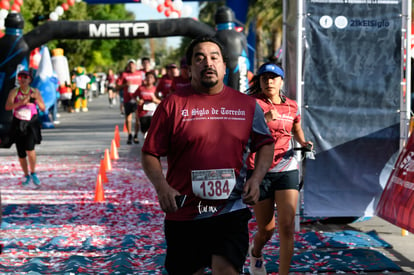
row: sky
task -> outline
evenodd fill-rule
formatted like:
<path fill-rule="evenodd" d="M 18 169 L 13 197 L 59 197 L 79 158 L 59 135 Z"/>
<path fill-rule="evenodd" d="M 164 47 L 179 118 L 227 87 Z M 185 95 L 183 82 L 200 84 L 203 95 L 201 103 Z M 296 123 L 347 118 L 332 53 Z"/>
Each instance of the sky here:
<path fill-rule="evenodd" d="M 126 9 L 134 13 L 137 20 L 148 20 L 169 19 L 163 13 L 159 13 L 156 9 L 148 5 L 140 3 L 126 3 Z M 191 15 L 188 17 L 198 18 L 199 6 L 197 1 L 183 1 L 183 4 L 191 7 Z M 181 40 L 181 37 L 171 37 L 167 39 L 167 43 L 169 47 L 174 47 L 178 46 Z"/>

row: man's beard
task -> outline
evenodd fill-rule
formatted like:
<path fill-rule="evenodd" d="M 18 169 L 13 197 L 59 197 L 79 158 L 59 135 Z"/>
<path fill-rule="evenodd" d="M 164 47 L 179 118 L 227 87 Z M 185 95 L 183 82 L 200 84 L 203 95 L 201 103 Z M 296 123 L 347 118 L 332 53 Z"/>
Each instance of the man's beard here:
<path fill-rule="evenodd" d="M 218 80 L 201 80 L 201 85 L 207 88 L 211 88 L 218 84 Z"/>

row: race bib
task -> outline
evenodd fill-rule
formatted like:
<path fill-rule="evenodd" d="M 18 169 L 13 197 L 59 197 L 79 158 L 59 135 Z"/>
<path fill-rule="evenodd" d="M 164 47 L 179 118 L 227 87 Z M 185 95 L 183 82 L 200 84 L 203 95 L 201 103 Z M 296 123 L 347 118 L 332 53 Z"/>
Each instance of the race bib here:
<path fill-rule="evenodd" d="M 154 102 L 147 102 L 149 103 L 144 103 L 143 108 L 143 110 L 148 111 L 155 111 L 157 107 L 157 103 L 156 105 Z"/>
<path fill-rule="evenodd" d="M 129 85 L 128 88 L 128 93 L 132 94 L 136 91 L 139 86 L 140 85 Z"/>
<path fill-rule="evenodd" d="M 28 108 L 22 108 L 15 111 L 15 117 L 21 120 L 28 121 L 32 120 L 31 119 L 31 110 Z"/>
<path fill-rule="evenodd" d="M 232 192 L 236 184 L 236 181 L 234 169 L 215 169 L 211 170 L 196 170 L 192 171 L 192 185 L 193 193 L 197 196 L 204 199 L 211 200 L 219 200 L 228 198 Z"/>
<path fill-rule="evenodd" d="M 148 112 L 144 115 L 147 116 L 153 116 L 154 113 L 157 107 L 157 106 L 158 105 L 153 102 L 147 102 L 149 103 L 144 103 L 143 106 L 143 110 Z"/>

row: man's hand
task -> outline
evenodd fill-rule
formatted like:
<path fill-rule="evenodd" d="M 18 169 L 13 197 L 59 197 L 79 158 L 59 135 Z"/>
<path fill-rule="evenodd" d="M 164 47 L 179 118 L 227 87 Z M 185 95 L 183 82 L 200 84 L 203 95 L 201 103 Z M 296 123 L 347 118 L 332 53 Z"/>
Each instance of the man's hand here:
<path fill-rule="evenodd" d="M 260 182 L 258 182 L 255 180 L 251 178 L 250 179 L 246 181 L 245 186 L 244 184 L 242 199 L 243 197 L 243 202 L 249 205 L 253 205 L 256 204 L 259 198 L 260 192 L 259 186 Z"/>
<path fill-rule="evenodd" d="M 163 186 L 157 190 L 156 190 L 158 195 L 158 199 L 162 210 L 167 213 L 174 212 L 178 210 L 178 206 L 176 205 L 175 196 L 180 195 L 180 193 L 169 185 L 165 185 Z"/>

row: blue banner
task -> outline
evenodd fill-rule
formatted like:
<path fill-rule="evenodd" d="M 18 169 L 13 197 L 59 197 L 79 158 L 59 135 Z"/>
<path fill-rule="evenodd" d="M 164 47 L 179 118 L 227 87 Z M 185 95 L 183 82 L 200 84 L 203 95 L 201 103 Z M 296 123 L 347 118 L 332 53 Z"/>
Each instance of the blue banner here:
<path fill-rule="evenodd" d="M 305 208 L 305 215 L 318 216 L 372 216 L 399 151 L 401 69 L 402 1 L 337 1 L 307 0 L 305 14 L 306 44 L 304 68 L 303 124 L 306 138 L 315 142 L 316 159 L 307 161 L 304 190 Z"/>

